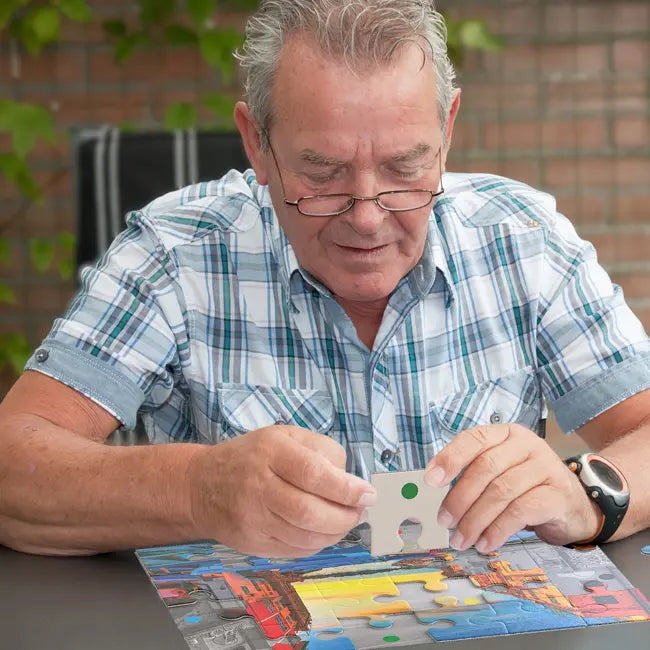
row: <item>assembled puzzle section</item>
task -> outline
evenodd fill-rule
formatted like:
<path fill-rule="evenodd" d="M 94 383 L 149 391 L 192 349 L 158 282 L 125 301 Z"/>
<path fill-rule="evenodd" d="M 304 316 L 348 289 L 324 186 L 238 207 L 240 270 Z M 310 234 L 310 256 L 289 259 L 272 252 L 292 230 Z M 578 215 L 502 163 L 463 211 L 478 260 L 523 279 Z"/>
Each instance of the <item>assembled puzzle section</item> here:
<path fill-rule="evenodd" d="M 599 549 L 580 551 L 546 544 L 530 533 L 520 533 L 498 551 L 480 555 L 474 548 L 461 552 L 446 550 L 373 556 L 368 551 L 371 531 L 361 526 L 338 544 L 308 558 L 275 560 L 245 556 L 226 547 L 209 543 L 137 551 L 139 558 L 190 647 L 197 650 L 375 650 L 379 648 L 401 648 L 438 641 L 542 631 L 622 622 L 650 620 L 650 604 Z M 402 532 L 408 549 L 418 537 L 418 527 L 406 524 Z"/>
<path fill-rule="evenodd" d="M 438 510 L 448 491 L 448 488 L 435 488 L 424 482 L 424 470 L 376 473 L 371 475 L 371 482 L 377 492 L 377 502 L 367 510 L 367 521 L 371 528 L 371 554 L 377 556 L 400 553 L 405 546 L 399 532 L 402 522 L 415 519 L 421 524 L 421 533 L 417 541 L 417 548 L 423 551 L 449 547 L 449 530 L 437 523 Z"/>

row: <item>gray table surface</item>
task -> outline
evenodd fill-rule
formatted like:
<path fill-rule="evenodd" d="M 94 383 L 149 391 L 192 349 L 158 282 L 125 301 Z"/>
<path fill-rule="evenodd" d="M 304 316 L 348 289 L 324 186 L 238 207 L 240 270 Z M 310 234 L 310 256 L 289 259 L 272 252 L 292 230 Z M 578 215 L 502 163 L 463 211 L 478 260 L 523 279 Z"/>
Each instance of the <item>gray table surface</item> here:
<path fill-rule="evenodd" d="M 123 552 L 84 558 L 56 558 L 32 556 L 14 552 L 0 545 L 0 649 L 5 650 L 135 650 L 142 649 L 171 650 L 189 650 L 184 640 L 133 553 Z M 650 623 L 627 623 L 541 633 L 445 642 L 446 647 L 493 650 L 524 647 L 528 650 L 549 650 L 569 648 L 575 650 L 650 649 Z M 607 545 L 603 549 L 634 585 L 650 597 L 650 556 L 641 554 L 641 547 L 650 544 L 650 528 L 625 540 Z"/>

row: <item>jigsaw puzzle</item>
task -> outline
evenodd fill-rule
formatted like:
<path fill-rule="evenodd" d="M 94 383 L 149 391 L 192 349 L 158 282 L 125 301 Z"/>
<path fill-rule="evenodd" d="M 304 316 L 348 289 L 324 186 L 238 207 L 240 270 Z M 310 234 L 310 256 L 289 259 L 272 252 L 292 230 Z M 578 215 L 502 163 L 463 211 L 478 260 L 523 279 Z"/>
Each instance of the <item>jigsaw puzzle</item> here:
<path fill-rule="evenodd" d="M 435 488 L 424 482 L 424 470 L 407 471 L 375 473 L 371 475 L 371 483 L 375 487 L 378 496 L 376 505 L 367 509 L 367 522 L 371 527 L 371 553 L 376 556 L 399 553 L 403 547 L 403 541 L 398 532 L 403 521 L 416 518 L 421 524 L 421 533 L 417 541 L 417 547 L 424 552 L 434 548 L 445 548 L 449 546 L 449 530 L 437 523 L 437 514 L 441 504 L 448 492 L 448 488 Z"/>
<path fill-rule="evenodd" d="M 191 649 L 205 650 L 359 650 L 408 646 L 422 643 L 634 621 L 650 621 L 650 602 L 631 584 L 600 549 L 582 551 L 548 545 L 524 530 L 498 551 L 483 555 L 472 549 L 461 552 L 446 550 L 418 551 L 418 527 L 408 523 L 403 526 L 404 553 L 374 557 L 369 551 L 371 531 L 365 525 L 351 532 L 342 542 L 309 558 L 278 560 L 248 557 L 215 542 L 146 549 L 136 553 Z"/>

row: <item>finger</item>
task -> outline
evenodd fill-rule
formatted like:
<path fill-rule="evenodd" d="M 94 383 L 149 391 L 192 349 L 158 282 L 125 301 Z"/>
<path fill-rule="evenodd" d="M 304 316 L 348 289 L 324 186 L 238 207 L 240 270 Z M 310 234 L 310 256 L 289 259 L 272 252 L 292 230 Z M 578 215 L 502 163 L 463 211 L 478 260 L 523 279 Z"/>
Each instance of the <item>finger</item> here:
<path fill-rule="evenodd" d="M 275 452 L 269 460 L 269 467 L 273 473 L 301 490 L 339 504 L 354 507 L 362 507 L 373 505 L 376 500 L 376 491 L 372 485 L 360 478 L 347 473 L 316 452 L 299 443 L 294 439 L 286 437 L 285 444 L 277 444 Z"/>
<path fill-rule="evenodd" d="M 500 547 L 513 535 L 528 526 L 534 527 L 549 521 L 552 515 L 553 500 L 557 498 L 557 493 L 549 486 L 544 485 L 534 488 L 514 501 L 487 527 L 475 545 L 478 551 L 484 553 Z"/>
<path fill-rule="evenodd" d="M 326 435 L 317 433 L 301 427 L 287 426 L 286 429 L 288 435 L 310 449 L 320 454 L 331 462 L 338 468 L 345 469 L 346 465 L 347 455 L 343 446 L 333 439 Z"/>
<path fill-rule="evenodd" d="M 332 534 L 341 537 L 349 530 L 359 523 L 360 512 L 358 508 L 341 505 L 304 491 L 289 483 L 278 476 L 271 476 L 263 493 L 263 502 L 266 508 L 275 515 L 281 518 L 289 525 L 318 534 Z"/>
<path fill-rule="evenodd" d="M 447 495 L 441 505 L 438 516 L 439 523 L 449 528 L 454 527 L 487 488 L 489 484 L 511 467 L 521 464 L 529 458 L 529 448 L 525 445 L 517 444 L 517 438 L 509 438 L 499 446 L 489 448 L 481 454 L 477 456 L 465 470 Z"/>
<path fill-rule="evenodd" d="M 526 493 L 542 484 L 545 479 L 544 469 L 539 462 L 531 460 L 512 467 L 492 481 L 460 520 L 450 541 L 451 545 L 460 550 L 464 550 L 474 544 L 489 526 L 514 502 Z"/>
<path fill-rule="evenodd" d="M 340 541 L 347 531 L 340 533 L 333 533 L 325 534 L 304 529 L 291 524 L 281 517 L 270 512 L 267 529 L 267 534 L 280 541 L 295 548 L 299 548 L 312 554 L 318 552 L 326 547 L 334 545 Z"/>
<path fill-rule="evenodd" d="M 461 432 L 436 455 L 429 462 L 426 469 L 424 480 L 434 487 L 444 487 L 477 457 L 488 449 L 498 446 L 508 439 L 511 434 L 512 424 L 501 424 L 475 427 Z"/>

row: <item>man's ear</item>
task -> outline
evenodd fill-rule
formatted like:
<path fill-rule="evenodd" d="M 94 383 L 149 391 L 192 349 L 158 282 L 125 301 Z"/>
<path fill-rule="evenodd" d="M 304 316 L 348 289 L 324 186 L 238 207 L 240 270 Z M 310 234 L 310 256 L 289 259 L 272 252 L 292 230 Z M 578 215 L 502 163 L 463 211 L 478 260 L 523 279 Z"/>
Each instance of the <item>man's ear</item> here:
<path fill-rule="evenodd" d="M 266 158 L 262 149 L 259 129 L 251 115 L 248 105 L 241 101 L 236 104 L 234 112 L 234 119 L 241 136 L 247 156 L 256 174 L 257 182 L 263 185 L 268 184 L 268 176 L 266 166 Z"/>
<path fill-rule="evenodd" d="M 443 168 L 446 169 L 446 165 L 447 155 L 450 149 L 451 145 L 454 126 L 460 105 L 461 89 L 455 89 L 453 95 L 451 107 L 446 126 L 446 142 L 444 150 L 443 163 Z"/>

